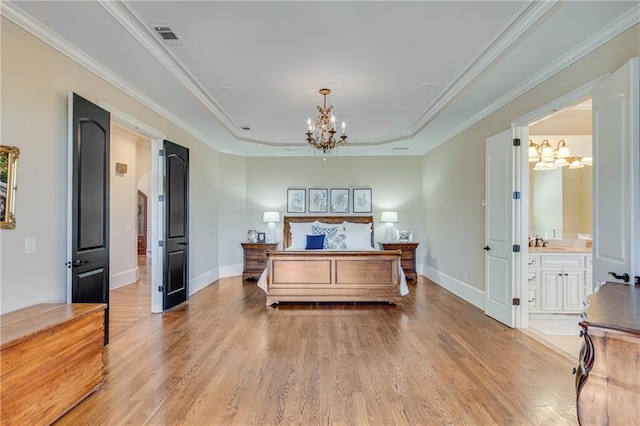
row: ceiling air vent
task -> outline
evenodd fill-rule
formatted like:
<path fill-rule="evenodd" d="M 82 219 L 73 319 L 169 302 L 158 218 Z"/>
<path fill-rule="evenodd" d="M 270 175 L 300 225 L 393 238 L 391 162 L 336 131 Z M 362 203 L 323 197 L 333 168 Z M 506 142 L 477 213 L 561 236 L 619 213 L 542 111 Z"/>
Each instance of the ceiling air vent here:
<path fill-rule="evenodd" d="M 184 45 L 184 42 L 180 38 L 175 31 L 172 30 L 170 26 L 166 25 L 156 25 L 152 26 L 153 30 L 168 44 L 173 45 Z"/>

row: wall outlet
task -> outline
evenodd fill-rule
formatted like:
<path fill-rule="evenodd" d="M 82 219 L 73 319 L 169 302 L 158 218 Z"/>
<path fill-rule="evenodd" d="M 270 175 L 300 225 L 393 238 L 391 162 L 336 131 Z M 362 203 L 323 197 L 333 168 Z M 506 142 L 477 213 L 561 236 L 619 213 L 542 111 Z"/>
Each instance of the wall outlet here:
<path fill-rule="evenodd" d="M 34 237 L 26 237 L 25 240 L 25 254 L 31 254 L 36 252 L 36 238 Z"/>
<path fill-rule="evenodd" d="M 465 273 L 463 273 L 463 278 L 464 282 L 468 282 L 468 275 L 465 271 Z"/>

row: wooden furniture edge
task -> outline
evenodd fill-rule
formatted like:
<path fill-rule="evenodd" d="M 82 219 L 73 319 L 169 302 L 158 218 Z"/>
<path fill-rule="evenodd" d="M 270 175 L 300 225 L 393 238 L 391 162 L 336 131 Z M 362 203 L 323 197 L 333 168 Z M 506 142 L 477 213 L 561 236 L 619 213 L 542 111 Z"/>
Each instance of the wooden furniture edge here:
<path fill-rule="evenodd" d="M 0 351 L 4 350 L 29 339 L 35 335 L 56 327 L 72 319 L 79 319 L 92 314 L 96 312 L 105 310 L 108 305 L 101 303 L 78 303 L 66 304 L 42 303 L 23 308 L 15 311 L 0 315 L 0 327 L 2 331 L 0 334 Z M 23 324 L 24 320 L 28 318 L 29 324 Z"/>

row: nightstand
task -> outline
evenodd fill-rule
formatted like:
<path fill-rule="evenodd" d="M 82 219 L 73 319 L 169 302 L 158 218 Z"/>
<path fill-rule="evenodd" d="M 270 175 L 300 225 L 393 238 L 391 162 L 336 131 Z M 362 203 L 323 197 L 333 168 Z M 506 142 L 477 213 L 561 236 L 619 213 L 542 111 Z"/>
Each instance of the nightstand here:
<path fill-rule="evenodd" d="M 401 265 L 407 279 L 417 281 L 416 260 L 415 251 L 419 244 L 420 243 L 408 242 L 391 241 L 387 242 L 377 242 L 382 250 L 401 250 Z"/>
<path fill-rule="evenodd" d="M 243 280 L 248 279 L 258 280 L 267 265 L 267 259 L 266 252 L 269 250 L 275 250 L 278 244 L 279 243 L 256 243 L 246 242 L 241 244 L 244 250 L 244 268 L 242 276 Z"/>

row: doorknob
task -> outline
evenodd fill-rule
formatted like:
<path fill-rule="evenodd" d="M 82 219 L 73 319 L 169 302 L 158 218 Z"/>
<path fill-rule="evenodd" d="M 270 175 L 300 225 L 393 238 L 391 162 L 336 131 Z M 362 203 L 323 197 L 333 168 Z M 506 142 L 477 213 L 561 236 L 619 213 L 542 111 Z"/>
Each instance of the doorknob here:
<path fill-rule="evenodd" d="M 626 273 L 619 275 L 614 272 L 608 272 L 610 275 L 617 279 L 622 280 L 626 283 L 628 283 L 630 279 L 630 277 L 628 273 Z"/>
<path fill-rule="evenodd" d="M 79 267 L 92 262 L 88 260 L 86 261 L 76 260 L 72 262 L 70 261 L 68 261 L 64 264 L 68 267 L 67 268 L 75 267 L 73 268 Z"/>
<path fill-rule="evenodd" d="M 483 248 L 486 252 L 487 251 L 491 250 L 491 249 L 488 245 Z"/>

